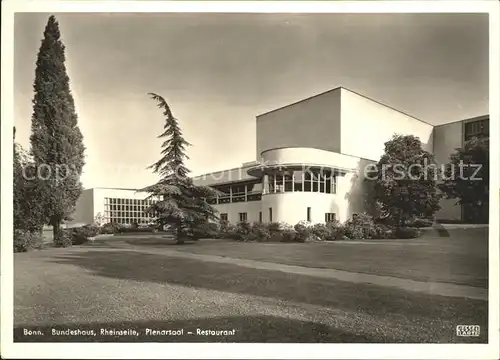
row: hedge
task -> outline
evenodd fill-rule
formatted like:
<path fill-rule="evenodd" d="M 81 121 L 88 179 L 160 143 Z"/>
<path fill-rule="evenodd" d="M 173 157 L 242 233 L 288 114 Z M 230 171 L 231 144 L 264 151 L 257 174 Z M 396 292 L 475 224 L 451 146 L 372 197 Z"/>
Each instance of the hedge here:
<path fill-rule="evenodd" d="M 298 242 L 323 241 L 374 239 L 408 239 L 420 236 L 420 232 L 416 226 L 402 228 L 398 228 L 378 222 L 376 223 L 372 217 L 366 214 L 359 214 L 354 218 L 347 221 L 343 224 L 337 221 L 331 222 L 324 224 L 313 224 L 309 222 L 302 221 L 293 226 L 283 223 L 274 222 L 272 223 L 255 223 L 241 222 L 235 225 L 230 224 L 225 221 L 213 226 L 212 236 L 206 237 L 231 239 L 236 241 L 277 242 Z M 420 224 L 424 224 L 423 220 Z"/>

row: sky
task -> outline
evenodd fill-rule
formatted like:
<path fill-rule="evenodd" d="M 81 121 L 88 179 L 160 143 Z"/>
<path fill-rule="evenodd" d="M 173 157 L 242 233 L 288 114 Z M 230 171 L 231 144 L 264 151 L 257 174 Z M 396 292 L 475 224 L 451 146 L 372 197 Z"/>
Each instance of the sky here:
<path fill-rule="evenodd" d="M 82 181 L 85 187 L 114 187 L 137 188 L 152 184 L 158 178 L 146 167 L 160 158 L 161 140 L 157 139 L 164 125 L 164 117 L 146 93 L 155 92 L 165 97 L 191 146 L 188 150 L 188 166 L 194 175 L 240 166 L 244 162 L 255 160 L 255 116 L 339 86 L 343 86 L 435 125 L 488 114 L 488 17 L 483 14 L 259 14 L 55 13 L 66 49 L 68 75 L 86 148 L 86 161 Z M 29 145 L 35 63 L 45 25 L 50 14 L 38 13 L 19 13 L 15 15 L 14 70 L 14 110 L 17 141 L 27 149 Z"/>

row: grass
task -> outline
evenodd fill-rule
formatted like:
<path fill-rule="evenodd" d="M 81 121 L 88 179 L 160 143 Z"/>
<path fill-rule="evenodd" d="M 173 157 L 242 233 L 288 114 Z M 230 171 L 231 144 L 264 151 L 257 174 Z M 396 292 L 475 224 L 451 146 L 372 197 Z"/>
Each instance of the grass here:
<path fill-rule="evenodd" d="M 71 249 L 55 249 L 15 255 L 15 341 L 182 341 L 295 342 L 485 342 L 487 338 L 487 303 L 483 301 L 435 296 L 367 284 L 360 284 L 266 270 L 249 269 L 232 264 L 222 264 L 167 256 L 163 254 L 107 248 L 76 247 Z M 145 334 L 146 328 L 165 329 L 184 328 L 186 332 L 201 329 L 237 329 L 234 336 L 131 337 L 90 336 L 68 337 L 50 335 L 53 327 L 77 329 L 133 328 Z M 482 332 L 480 338 L 456 338 L 454 332 L 457 324 L 480 324 Z M 40 329 L 45 336 L 23 337 L 24 329 Z M 174 249 L 201 249 L 216 245 L 195 245 Z M 290 251 L 295 245 L 280 244 L 282 251 Z M 244 249 L 247 244 L 235 244 Z"/>
<path fill-rule="evenodd" d="M 487 229 L 469 229 L 465 230 L 449 231 L 452 237 L 423 237 L 418 239 L 400 240 L 365 240 L 363 244 L 346 242 L 317 244 L 244 243 L 229 241 L 201 241 L 194 245 L 176 248 L 176 250 L 197 253 L 223 256 L 318 268 L 326 268 L 404 278 L 422 281 L 444 282 L 488 288 L 488 244 Z M 141 246 L 141 242 L 132 242 L 133 245 Z"/>

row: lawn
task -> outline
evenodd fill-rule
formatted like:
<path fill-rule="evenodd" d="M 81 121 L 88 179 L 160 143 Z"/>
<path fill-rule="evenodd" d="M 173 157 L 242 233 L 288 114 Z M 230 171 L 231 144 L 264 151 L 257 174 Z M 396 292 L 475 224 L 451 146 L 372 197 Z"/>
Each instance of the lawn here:
<path fill-rule="evenodd" d="M 223 264 L 169 256 L 159 247 L 155 253 L 141 251 L 139 246 L 127 246 L 122 243 L 123 248 L 90 246 L 67 249 L 50 249 L 15 255 L 15 317 L 15 341 L 181 341 L 282 342 L 485 342 L 487 338 L 487 301 L 436 296 L 367 284 L 353 283 L 268 270 L 251 269 L 232 264 Z M 185 329 L 182 336 L 94 336 L 82 335 L 65 337 L 52 335 L 53 329 L 134 329 L 146 335 L 146 329 Z M 454 333 L 457 324 L 481 324 L 481 336 L 476 338 L 457 338 Z M 208 337 L 196 334 L 196 328 L 236 330 L 234 335 Z M 308 246 L 315 248 L 316 244 L 276 244 L 283 253 L 294 253 Z M 172 247 L 189 250 L 223 247 L 222 243 L 207 243 Z M 24 330 L 41 329 L 45 336 L 22 336 Z M 233 249 L 262 248 L 261 244 L 235 244 Z"/>
<path fill-rule="evenodd" d="M 488 288 L 488 246 L 487 229 L 469 229 L 466 231 L 462 230 L 450 231 L 450 237 L 423 237 L 418 239 L 400 240 L 366 240 L 360 243 L 353 241 L 326 243 L 304 244 L 258 243 L 244 243 L 229 241 L 200 241 L 192 245 L 175 247 L 175 250 L 188 252 L 223 256 L 318 268 L 326 268 L 404 278 L 422 281 L 444 282 Z M 127 242 L 138 247 L 151 246 L 148 242 L 131 240 Z"/>

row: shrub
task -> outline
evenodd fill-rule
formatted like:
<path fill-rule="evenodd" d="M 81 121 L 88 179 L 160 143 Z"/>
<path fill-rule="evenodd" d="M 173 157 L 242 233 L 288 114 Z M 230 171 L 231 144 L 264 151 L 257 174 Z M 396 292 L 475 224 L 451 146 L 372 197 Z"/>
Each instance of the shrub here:
<path fill-rule="evenodd" d="M 278 233 L 286 229 L 291 229 L 291 227 L 289 224 L 282 222 L 273 222 L 268 224 L 267 225 L 267 226 L 270 232 L 273 233 Z"/>
<path fill-rule="evenodd" d="M 283 233 L 287 231 L 289 232 L 295 229 L 291 225 L 284 222 L 275 222 L 267 224 L 267 225 L 270 235 L 270 241 L 275 242 L 283 242 Z"/>
<path fill-rule="evenodd" d="M 279 241 L 282 242 L 287 242 L 287 243 L 291 242 L 295 242 L 297 241 L 298 233 L 296 230 L 292 229 L 285 229 L 280 232 Z"/>
<path fill-rule="evenodd" d="M 339 222 L 337 221 L 332 221 L 334 222 L 329 222 L 325 225 L 326 231 L 326 236 L 323 240 L 330 241 L 339 240 L 344 238 L 345 234 L 345 229 L 343 225 Z"/>
<path fill-rule="evenodd" d="M 89 237 L 94 237 L 100 234 L 101 230 L 99 226 L 95 225 L 86 225 L 80 228 L 75 228 L 78 229 L 84 236 Z"/>
<path fill-rule="evenodd" d="M 237 223 L 235 231 L 236 239 L 236 240 L 241 241 L 249 241 L 251 237 L 251 234 L 252 228 L 251 224 L 245 221 L 244 221 Z"/>
<path fill-rule="evenodd" d="M 72 245 L 72 235 L 73 229 L 61 229 L 58 233 L 54 239 L 54 245 L 57 247 L 68 247 Z"/>
<path fill-rule="evenodd" d="M 66 229 L 61 230 L 62 236 L 56 244 L 57 246 L 66 247 L 69 243 L 73 245 L 80 245 L 88 242 L 90 237 L 91 239 L 101 233 L 101 228 L 96 225 L 85 225 L 85 226 Z"/>
<path fill-rule="evenodd" d="M 345 230 L 345 236 L 350 239 L 363 239 L 364 237 L 364 233 L 363 228 L 356 224 L 351 220 L 348 220 L 345 224 L 344 228 Z"/>
<path fill-rule="evenodd" d="M 301 221 L 295 225 L 294 228 L 297 234 L 296 235 L 296 239 L 294 239 L 298 242 L 305 242 L 313 239 L 314 238 L 318 239 L 317 238 L 314 234 L 313 229 L 314 229 L 313 225 L 309 222 L 305 221 Z"/>
<path fill-rule="evenodd" d="M 416 228 L 410 227 L 407 227 L 403 228 L 396 228 L 394 232 L 394 236 L 397 238 L 402 239 L 407 239 L 416 238 L 420 236 L 420 230 Z"/>
<path fill-rule="evenodd" d="M 375 224 L 374 228 L 371 230 L 370 234 L 370 238 L 375 239 L 389 239 L 394 237 L 394 232 L 389 226 L 382 224 Z"/>
<path fill-rule="evenodd" d="M 78 228 L 68 229 L 67 231 L 68 235 L 71 240 L 71 244 L 74 245 L 81 245 L 88 242 L 90 236 L 86 236 L 90 233 L 89 232 L 88 230 L 82 227 L 83 228 Z"/>
<path fill-rule="evenodd" d="M 220 233 L 219 225 L 217 223 L 209 222 L 204 222 L 194 226 L 192 230 L 193 236 L 198 239 L 203 238 L 219 238 L 221 234 Z"/>
<path fill-rule="evenodd" d="M 345 230 L 345 236 L 351 239 L 369 239 L 375 232 L 375 224 L 372 217 L 369 215 L 364 213 L 360 213 L 352 219 L 347 221 L 344 226 Z"/>
<path fill-rule="evenodd" d="M 117 230 L 117 233 L 123 234 L 124 233 L 153 233 L 158 231 L 157 227 L 150 227 L 136 228 L 121 226 L 119 226 Z"/>
<path fill-rule="evenodd" d="M 416 218 L 416 219 L 409 221 L 407 224 L 408 227 L 422 228 L 426 227 L 430 227 L 433 225 L 434 221 L 430 219 L 422 218 Z"/>
<path fill-rule="evenodd" d="M 236 226 L 224 220 L 220 220 L 219 226 L 220 238 L 229 239 L 233 239 L 237 236 L 236 231 Z"/>
<path fill-rule="evenodd" d="M 320 223 L 313 225 L 311 230 L 314 235 L 323 240 L 326 240 L 328 237 L 329 239 L 329 229 L 328 229 L 326 224 L 323 224 Z"/>
<path fill-rule="evenodd" d="M 101 233 L 104 234 L 114 234 L 119 232 L 120 226 L 116 223 L 108 223 L 101 226 Z"/>
<path fill-rule="evenodd" d="M 257 222 L 255 222 L 252 226 L 251 231 L 251 235 L 249 240 L 254 240 L 260 242 L 266 242 L 270 241 L 271 237 L 271 232 L 269 228 L 269 225 L 263 223 Z"/>
<path fill-rule="evenodd" d="M 41 233 L 36 231 L 32 231 L 14 230 L 14 238 L 13 236 L 14 244 L 14 252 L 26 252 L 31 249 L 40 248 L 42 245 L 43 241 Z"/>

